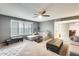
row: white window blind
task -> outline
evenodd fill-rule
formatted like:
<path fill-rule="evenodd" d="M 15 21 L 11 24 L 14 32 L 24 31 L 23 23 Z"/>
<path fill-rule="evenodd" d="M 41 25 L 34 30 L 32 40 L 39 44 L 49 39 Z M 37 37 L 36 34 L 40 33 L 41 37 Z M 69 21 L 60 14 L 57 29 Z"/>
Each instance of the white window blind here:
<path fill-rule="evenodd" d="M 23 35 L 23 22 L 21 21 L 19 21 L 19 28 L 18 32 L 19 30 L 19 35 Z"/>
<path fill-rule="evenodd" d="M 13 20 L 12 18 L 11 23 L 11 36 L 26 35 L 28 35 L 33 33 L 33 22 L 29 22 L 25 21 Z"/>
<path fill-rule="evenodd" d="M 18 35 L 18 27 L 19 23 L 17 21 L 11 20 L 11 36 L 15 36 Z"/>

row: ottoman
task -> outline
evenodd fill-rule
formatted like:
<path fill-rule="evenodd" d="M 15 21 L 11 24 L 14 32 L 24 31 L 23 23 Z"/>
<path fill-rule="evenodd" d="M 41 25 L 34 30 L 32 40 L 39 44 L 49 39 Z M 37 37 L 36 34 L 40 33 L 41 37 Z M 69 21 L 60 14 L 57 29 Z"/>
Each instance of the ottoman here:
<path fill-rule="evenodd" d="M 56 53 L 59 54 L 59 51 L 63 44 L 63 41 L 59 39 L 55 40 L 52 40 L 48 42 L 47 41 L 46 47 L 47 49 Z"/>

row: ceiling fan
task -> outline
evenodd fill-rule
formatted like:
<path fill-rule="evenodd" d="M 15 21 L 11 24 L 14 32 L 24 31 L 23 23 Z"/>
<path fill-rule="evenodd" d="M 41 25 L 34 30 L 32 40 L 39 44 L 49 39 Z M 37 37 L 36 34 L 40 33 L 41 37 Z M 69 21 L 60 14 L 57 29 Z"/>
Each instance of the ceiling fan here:
<path fill-rule="evenodd" d="M 40 10 L 35 14 L 34 13 L 35 16 L 33 18 L 39 17 L 38 18 L 46 17 L 50 17 L 50 15 L 45 14 L 46 12 L 46 10 Z"/>

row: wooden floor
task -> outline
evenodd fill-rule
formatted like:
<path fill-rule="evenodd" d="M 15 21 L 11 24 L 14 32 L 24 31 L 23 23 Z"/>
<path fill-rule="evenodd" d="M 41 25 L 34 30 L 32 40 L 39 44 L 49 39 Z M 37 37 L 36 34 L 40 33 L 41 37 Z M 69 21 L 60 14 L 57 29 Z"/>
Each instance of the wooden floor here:
<path fill-rule="evenodd" d="M 73 56 L 79 56 L 79 46 L 77 45 L 72 45 L 71 43 L 70 48 L 70 55 Z"/>

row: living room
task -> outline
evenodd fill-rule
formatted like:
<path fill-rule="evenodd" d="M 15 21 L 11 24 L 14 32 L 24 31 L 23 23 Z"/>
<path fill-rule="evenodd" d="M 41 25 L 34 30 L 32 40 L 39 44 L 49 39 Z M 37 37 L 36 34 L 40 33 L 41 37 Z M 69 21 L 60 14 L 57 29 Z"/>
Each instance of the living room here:
<path fill-rule="evenodd" d="M 70 46 L 69 48 L 70 43 L 68 42 L 71 42 L 65 39 L 69 39 L 69 34 L 68 34 L 69 32 L 65 30 L 70 30 L 67 27 L 62 24 L 63 21 L 67 21 L 71 20 L 72 21 L 76 19 L 78 20 L 79 19 L 78 12 L 79 8 L 79 4 L 67 3 L 68 4 L 60 3 L 33 3 L 35 4 L 31 3 L 3 3 L 4 4 L 0 4 L 0 35 L 1 33 L 0 38 L 0 47 L 1 45 L 0 55 L 7 56 L 5 55 L 10 56 L 12 55 L 17 56 L 19 55 L 24 56 L 61 56 L 59 55 L 64 56 L 62 55 L 67 56 L 68 56 L 72 55 L 70 56 L 77 55 L 75 56 L 79 55 L 79 54 L 75 54 L 75 53 L 70 54 L 70 49 L 69 51 Z M 60 25 L 56 23 L 60 23 L 64 26 L 62 26 L 64 29 L 61 28 L 61 25 Z M 57 39 L 55 41 L 57 42 L 52 42 L 55 40 L 53 39 Z M 52 46 L 51 45 L 53 46 L 53 43 L 55 47 L 50 47 Z M 9 51 L 13 51 L 14 52 L 9 52 Z M 64 36 L 62 34 L 63 32 Z M 66 42 L 66 44 L 63 43 Z M 26 46 L 27 48 L 27 49 L 25 48 Z"/>

